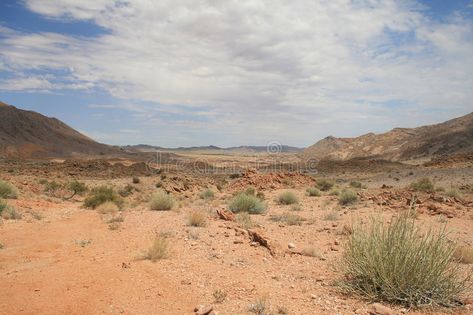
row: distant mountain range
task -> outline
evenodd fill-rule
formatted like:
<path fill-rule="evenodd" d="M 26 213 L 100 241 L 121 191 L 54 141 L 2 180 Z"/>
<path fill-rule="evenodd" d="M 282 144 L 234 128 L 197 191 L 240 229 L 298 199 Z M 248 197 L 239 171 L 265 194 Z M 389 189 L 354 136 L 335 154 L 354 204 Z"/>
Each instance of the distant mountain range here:
<path fill-rule="evenodd" d="M 179 147 L 175 148 L 168 148 L 143 144 L 139 144 L 137 145 L 130 145 L 121 147 L 127 150 L 136 150 L 144 152 L 155 151 L 162 151 L 185 152 L 198 152 L 219 153 L 263 153 L 268 151 L 268 146 L 248 146 L 228 147 L 224 148 L 212 145 L 208 146 Z M 285 145 L 281 145 L 273 148 L 275 150 L 280 153 L 294 153 L 299 152 L 303 150 L 303 148 L 294 147 Z"/>
<path fill-rule="evenodd" d="M 394 161 L 404 161 L 420 159 L 424 159 L 429 160 L 436 157 L 465 153 L 473 153 L 473 113 L 438 124 L 413 128 L 396 128 L 388 132 L 380 134 L 369 133 L 355 138 L 337 138 L 330 136 L 303 150 L 299 155 L 304 158 L 310 158 L 334 160 L 346 160 L 356 158 L 373 158 Z"/>

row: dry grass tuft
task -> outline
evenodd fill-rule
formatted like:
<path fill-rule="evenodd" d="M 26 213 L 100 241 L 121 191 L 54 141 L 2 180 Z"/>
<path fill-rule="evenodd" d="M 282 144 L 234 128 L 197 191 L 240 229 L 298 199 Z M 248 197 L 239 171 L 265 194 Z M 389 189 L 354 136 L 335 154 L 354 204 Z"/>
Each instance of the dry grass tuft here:
<path fill-rule="evenodd" d="M 454 259 L 459 262 L 465 264 L 473 264 L 473 248 L 472 248 L 468 246 L 458 246 L 455 250 L 453 254 Z"/>
<path fill-rule="evenodd" d="M 163 211 L 172 209 L 175 203 L 174 199 L 168 194 L 164 192 L 159 192 L 152 195 L 150 202 L 150 209 L 153 210 Z"/>
<path fill-rule="evenodd" d="M 169 244 L 167 239 L 162 237 L 157 236 L 154 241 L 152 245 L 148 250 L 144 258 L 152 261 L 155 262 L 159 260 L 167 258 L 169 254 Z"/>
<path fill-rule="evenodd" d="M 205 226 L 207 222 L 207 218 L 205 213 L 201 211 L 192 211 L 192 212 L 188 214 L 188 225 L 190 226 L 199 227 L 203 227 Z"/>
<path fill-rule="evenodd" d="M 18 196 L 18 189 L 13 185 L 5 181 L 1 180 L 0 181 L 0 198 L 9 199 L 16 199 Z"/>
<path fill-rule="evenodd" d="M 240 225 L 243 229 L 250 229 L 254 227 L 254 224 L 252 220 L 250 215 L 246 212 L 241 212 L 236 215 L 236 220 Z"/>
<path fill-rule="evenodd" d="M 106 202 L 100 205 L 96 208 L 97 212 L 101 214 L 111 214 L 115 213 L 119 211 L 119 207 L 114 203 L 110 201 L 106 201 Z"/>
<path fill-rule="evenodd" d="M 87 197 L 84 201 L 84 205 L 85 207 L 94 209 L 108 201 L 115 203 L 119 208 L 123 206 L 123 199 L 114 191 L 113 187 L 102 185 L 104 186 L 99 186 L 92 189 Z"/>
<path fill-rule="evenodd" d="M 280 194 L 279 195 L 277 200 L 279 204 L 285 205 L 296 204 L 300 201 L 299 200 L 297 196 L 294 192 L 290 191 L 285 191 Z"/>
<path fill-rule="evenodd" d="M 432 181 L 428 178 L 422 178 L 418 180 L 413 182 L 410 184 L 410 188 L 416 191 L 423 191 L 430 192 L 434 190 L 434 185 Z"/>
<path fill-rule="evenodd" d="M 246 212 L 252 214 L 259 214 L 263 213 L 266 209 L 265 204 L 258 198 L 254 196 L 245 193 L 241 193 L 237 195 L 230 201 L 229 208 L 231 211 L 236 213 L 241 212 Z"/>
<path fill-rule="evenodd" d="M 355 203 L 358 199 L 357 193 L 351 190 L 345 189 L 347 190 L 343 190 L 339 197 L 339 203 L 342 205 L 347 205 Z"/>

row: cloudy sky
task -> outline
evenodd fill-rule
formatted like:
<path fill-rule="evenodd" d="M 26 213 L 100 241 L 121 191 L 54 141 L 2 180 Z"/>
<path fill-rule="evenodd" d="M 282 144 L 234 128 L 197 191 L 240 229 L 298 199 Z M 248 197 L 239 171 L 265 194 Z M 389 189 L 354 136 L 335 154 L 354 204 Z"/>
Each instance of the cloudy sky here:
<path fill-rule="evenodd" d="M 293 0 L 227 0 L 25 0 L 21 1 L 1 0 L 0 5 L 0 101 L 59 118 L 78 130 L 102 142 L 113 144 L 131 144 L 144 143 L 166 146 L 217 145 L 221 146 L 262 145 L 272 141 L 298 146 L 307 146 L 326 136 L 356 136 L 370 131 L 382 132 L 398 126 L 410 127 L 443 121 L 473 111 L 473 1 L 440 0 L 424 1 L 364 0 Z"/>

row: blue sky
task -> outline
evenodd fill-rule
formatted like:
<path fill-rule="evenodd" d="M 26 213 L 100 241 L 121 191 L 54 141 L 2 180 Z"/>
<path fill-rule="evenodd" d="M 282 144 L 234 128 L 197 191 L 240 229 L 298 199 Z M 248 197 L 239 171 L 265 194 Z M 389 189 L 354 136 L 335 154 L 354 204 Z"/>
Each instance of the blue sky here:
<path fill-rule="evenodd" d="M 297 146 L 307 146 L 326 136 L 356 136 L 370 131 L 382 132 L 398 126 L 410 127 L 443 121 L 473 111 L 473 1 L 346 1 L 250 1 L 224 2 L 101 0 L 2 0 L 0 4 L 0 100 L 24 109 L 34 110 L 60 119 L 82 132 L 102 142 L 113 144 L 130 144 L 145 143 L 170 147 L 201 145 L 262 145 L 274 141 Z"/>

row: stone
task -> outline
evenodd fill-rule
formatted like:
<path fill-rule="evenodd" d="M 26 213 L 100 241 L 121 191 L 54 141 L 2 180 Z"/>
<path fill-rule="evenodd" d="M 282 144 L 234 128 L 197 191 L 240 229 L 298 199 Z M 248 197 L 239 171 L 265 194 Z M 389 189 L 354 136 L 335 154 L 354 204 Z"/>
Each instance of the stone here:
<path fill-rule="evenodd" d="M 294 243 L 288 243 L 288 248 L 291 249 L 295 248 L 296 247 Z"/>
<path fill-rule="evenodd" d="M 388 307 L 378 303 L 373 303 L 375 304 L 371 304 L 368 310 L 369 314 L 372 315 L 394 315 L 396 314 L 395 311 Z"/>
<path fill-rule="evenodd" d="M 195 315 L 209 315 L 213 310 L 213 306 L 209 305 L 208 306 L 204 305 L 199 305 L 194 309 Z"/>

